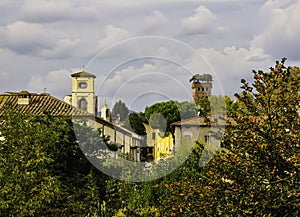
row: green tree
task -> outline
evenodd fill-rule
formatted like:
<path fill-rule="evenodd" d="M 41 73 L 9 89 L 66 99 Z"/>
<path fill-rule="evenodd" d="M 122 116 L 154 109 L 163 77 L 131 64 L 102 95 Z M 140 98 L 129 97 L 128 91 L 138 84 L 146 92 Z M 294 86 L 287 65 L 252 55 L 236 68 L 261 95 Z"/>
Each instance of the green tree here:
<path fill-rule="evenodd" d="M 142 113 L 136 114 L 138 113 L 130 113 L 126 119 L 125 120 L 124 126 L 128 129 L 131 130 L 139 135 L 146 135 L 145 126 L 144 128 L 143 121 L 144 123 L 143 118 L 144 114 Z"/>
<path fill-rule="evenodd" d="M 179 121 L 182 119 L 186 119 L 197 116 L 197 108 L 195 104 L 194 103 L 186 102 L 180 102 L 172 100 L 169 101 L 156 103 L 145 109 L 145 119 L 146 119 L 148 123 L 152 116 L 154 116 L 152 119 L 153 123 L 155 123 L 155 127 L 163 129 L 166 128 L 166 131 L 169 132 L 173 133 L 173 129 L 169 125 L 174 122 Z M 161 127 L 159 123 L 163 123 Z M 166 127 L 162 126 L 166 123 Z"/>
<path fill-rule="evenodd" d="M 128 115 L 129 111 L 125 103 L 120 100 L 116 102 L 112 110 L 112 116 L 115 118 L 120 118 L 120 121 L 123 122 L 126 118 Z"/>
<path fill-rule="evenodd" d="M 158 209 L 154 203 L 153 196 L 154 196 L 153 191 L 155 190 L 154 186 L 154 182 L 144 182 L 138 183 L 126 182 L 115 179 L 108 179 L 107 182 L 107 192 L 106 196 L 107 206 L 109 207 L 108 214 L 110 216 L 121 216 L 144 217 L 157 217 L 161 216 Z"/>
<path fill-rule="evenodd" d="M 199 114 L 199 116 L 203 116 L 204 117 L 209 116 L 207 115 L 211 113 L 211 105 L 210 101 L 207 97 L 204 96 L 198 97 L 197 102 L 197 106 Z"/>
<path fill-rule="evenodd" d="M 254 81 L 251 85 L 242 78 L 242 92 L 236 95 L 238 104 L 229 111 L 229 115 L 237 123 L 226 131 L 223 144 L 228 150 L 221 153 L 210 162 L 204 173 L 206 180 L 203 184 L 203 196 L 202 205 L 198 210 L 209 215 L 240 215 L 263 216 L 299 216 L 299 198 L 300 182 L 299 177 L 300 155 L 299 151 L 300 123 L 298 109 L 300 97 L 300 71 L 298 67 L 288 67 L 284 65 L 285 59 L 281 60 L 269 72 L 253 71 Z"/>
<path fill-rule="evenodd" d="M 0 212 L 2 216 L 30 216 L 47 214 L 50 206 L 56 212 L 60 213 L 61 211 L 57 209 L 58 205 L 63 197 L 64 193 L 62 189 L 62 184 L 57 175 L 51 173 L 51 166 L 59 149 L 52 145 L 59 136 L 57 133 L 53 132 L 46 126 L 35 121 L 27 115 L 24 115 L 11 112 L 7 114 L 1 122 L 0 132 L 4 139 L 1 142 L 1 180 Z"/>
<path fill-rule="evenodd" d="M 211 112 L 214 114 L 225 115 L 226 111 L 226 100 L 231 99 L 227 96 L 223 96 L 221 95 L 215 96 L 213 95 L 209 97 L 209 101 L 211 109 Z"/>
<path fill-rule="evenodd" d="M 0 216 L 70 216 L 91 215 L 100 213 L 101 196 L 103 193 L 105 176 L 98 171 L 88 162 L 79 145 L 73 130 L 73 125 L 70 117 L 63 117 L 55 118 L 47 113 L 41 116 L 37 116 L 26 114 L 7 108 L 5 115 L 1 117 L 0 133 L 3 138 L 0 142 L 1 147 L 0 158 Z M 92 133 L 91 129 L 87 131 Z"/>

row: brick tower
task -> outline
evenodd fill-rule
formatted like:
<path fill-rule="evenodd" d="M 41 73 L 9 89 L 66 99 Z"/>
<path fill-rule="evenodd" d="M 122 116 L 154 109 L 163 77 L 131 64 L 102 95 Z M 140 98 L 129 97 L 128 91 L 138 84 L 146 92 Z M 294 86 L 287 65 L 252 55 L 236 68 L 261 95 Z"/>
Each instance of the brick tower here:
<path fill-rule="evenodd" d="M 199 99 L 202 97 L 206 97 L 207 98 L 211 96 L 212 84 L 212 76 L 209 74 L 205 74 L 201 75 L 197 74 L 190 79 L 190 82 L 192 83 L 193 95 L 193 99 L 195 104 L 199 103 Z"/>

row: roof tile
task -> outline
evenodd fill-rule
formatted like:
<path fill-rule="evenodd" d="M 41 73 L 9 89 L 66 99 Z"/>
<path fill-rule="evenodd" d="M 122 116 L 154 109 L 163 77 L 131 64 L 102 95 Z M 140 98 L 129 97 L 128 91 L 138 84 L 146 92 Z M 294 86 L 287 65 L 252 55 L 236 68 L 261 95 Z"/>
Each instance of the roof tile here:
<path fill-rule="evenodd" d="M 25 112 L 37 115 L 42 115 L 45 111 L 49 111 L 51 115 L 56 116 L 92 116 L 92 114 L 74 107 L 73 106 L 50 95 L 44 94 L 31 94 L 31 97 L 29 105 L 19 105 L 18 103 L 18 99 L 19 95 L 16 93 L 10 93 L 8 94 L 1 94 L 0 97 L 0 116 L 3 115 L 5 109 L 5 105 L 10 104 L 11 108 L 15 110 L 19 110 L 21 112 Z"/>

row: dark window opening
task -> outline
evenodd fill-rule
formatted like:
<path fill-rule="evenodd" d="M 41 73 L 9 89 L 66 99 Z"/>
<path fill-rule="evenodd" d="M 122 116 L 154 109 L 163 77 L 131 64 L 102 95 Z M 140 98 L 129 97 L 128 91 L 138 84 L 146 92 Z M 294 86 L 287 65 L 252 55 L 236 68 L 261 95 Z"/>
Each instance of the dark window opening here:
<path fill-rule="evenodd" d="M 86 99 L 82 97 L 79 101 L 78 103 L 78 107 L 83 110 L 86 111 L 87 111 L 87 100 Z"/>
<path fill-rule="evenodd" d="M 152 135 L 152 139 L 155 140 L 155 132 L 153 132 Z"/>
<path fill-rule="evenodd" d="M 210 136 L 209 135 L 205 135 L 204 139 L 205 143 L 211 142 L 210 141 Z"/>

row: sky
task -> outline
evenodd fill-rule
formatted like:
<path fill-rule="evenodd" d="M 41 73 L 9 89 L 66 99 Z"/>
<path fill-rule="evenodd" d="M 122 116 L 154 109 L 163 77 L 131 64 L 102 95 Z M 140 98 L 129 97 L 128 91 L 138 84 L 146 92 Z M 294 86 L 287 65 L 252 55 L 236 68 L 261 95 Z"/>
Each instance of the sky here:
<path fill-rule="evenodd" d="M 120 98 L 132 110 L 143 111 L 145 107 L 159 101 L 169 100 L 192 101 L 192 92 L 189 80 L 193 74 L 209 73 L 213 75 L 213 94 L 230 95 L 240 91 L 240 79 L 252 80 L 252 69 L 266 71 L 283 57 L 287 57 L 287 65 L 299 65 L 300 61 L 300 0 L 294 0 L 155 0 L 147 1 L 133 0 L 121 1 L 111 0 L 107 1 L 97 0 L 0 0 L 0 92 L 27 90 L 31 92 L 40 93 L 46 92 L 60 99 L 71 93 L 71 74 L 83 70 L 97 75 L 95 92 L 98 96 L 100 107 L 105 101 L 111 108 Z"/>

